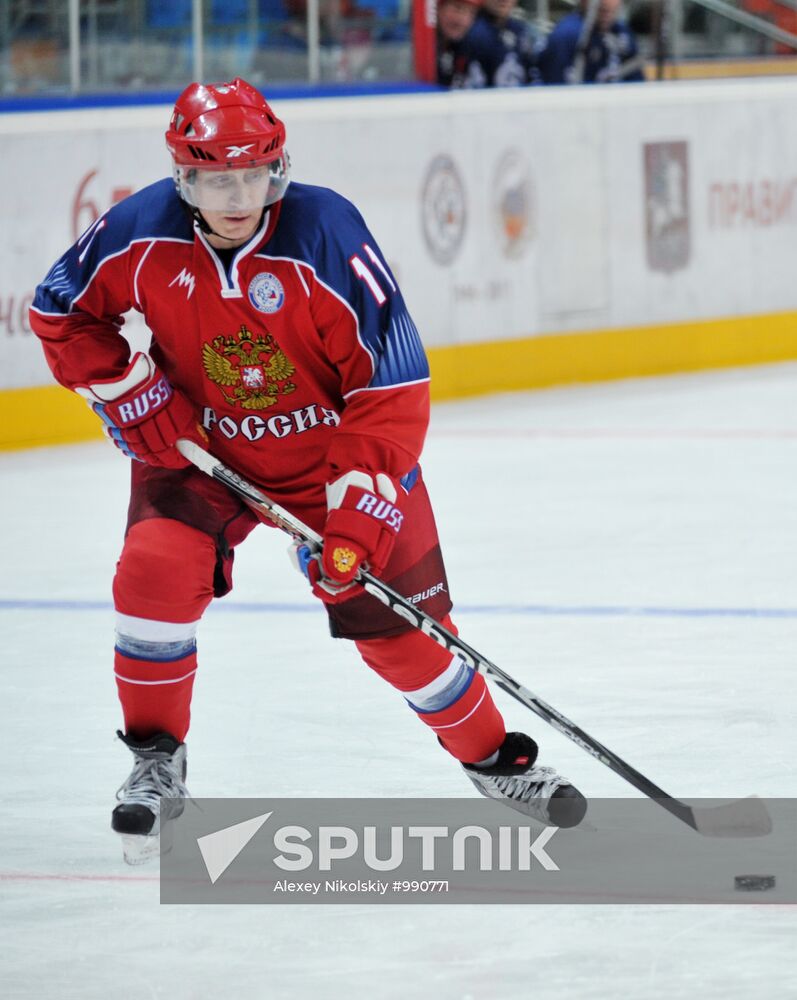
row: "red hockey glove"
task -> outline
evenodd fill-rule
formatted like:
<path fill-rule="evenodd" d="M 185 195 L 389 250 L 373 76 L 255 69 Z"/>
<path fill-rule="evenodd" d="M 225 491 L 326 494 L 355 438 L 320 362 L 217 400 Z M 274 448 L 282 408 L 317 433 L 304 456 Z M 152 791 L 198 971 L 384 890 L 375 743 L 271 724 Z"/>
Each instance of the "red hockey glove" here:
<path fill-rule="evenodd" d="M 387 474 L 379 473 L 373 478 L 368 472 L 354 470 L 337 479 L 326 487 L 328 513 L 325 525 L 322 567 L 324 575 L 337 584 L 347 584 L 353 581 L 362 563 L 376 576 L 381 575 L 388 561 L 404 517 L 395 503 L 397 496 L 396 483 Z"/>
<path fill-rule="evenodd" d="M 355 583 L 336 584 L 322 575 L 321 557 L 306 543 L 296 541 L 289 547 L 289 557 L 295 568 L 305 576 L 310 582 L 314 595 L 328 604 L 337 604 L 357 595 L 359 589 Z"/>
<path fill-rule="evenodd" d="M 76 387 L 75 391 L 84 397 L 105 424 L 105 431 L 117 447 L 130 457 L 151 465 L 172 468 L 182 468 L 191 464 L 173 447 L 179 438 L 186 437 L 204 446 L 208 438 L 198 423 L 195 408 L 183 394 L 174 388 L 148 355 L 137 353 L 124 373 L 117 378 Z"/>
<path fill-rule="evenodd" d="M 300 566 L 310 580 L 315 594 L 327 603 L 337 603 L 355 595 L 358 590 L 352 586 L 362 565 L 375 575 L 380 575 L 386 567 L 404 516 L 395 504 L 397 496 L 397 483 L 383 472 L 375 475 L 355 469 L 326 486 L 328 512 L 323 535 L 323 549 L 321 559 L 302 559 Z"/>

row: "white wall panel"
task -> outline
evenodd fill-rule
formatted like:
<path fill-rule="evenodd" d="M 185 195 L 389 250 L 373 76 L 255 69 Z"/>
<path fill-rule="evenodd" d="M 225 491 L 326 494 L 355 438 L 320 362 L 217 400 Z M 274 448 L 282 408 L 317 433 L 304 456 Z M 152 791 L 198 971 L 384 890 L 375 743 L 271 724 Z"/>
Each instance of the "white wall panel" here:
<path fill-rule="evenodd" d="M 797 80 L 759 80 L 403 96 L 279 102 L 274 107 L 286 121 L 295 179 L 333 187 L 356 202 L 398 277 L 427 346 L 435 346 L 603 328 L 636 326 L 797 309 L 797 282 L 793 279 L 797 210 Z M 169 172 L 163 137 L 170 109 L 153 107 L 0 116 L 0 227 L 0 387 L 44 384 L 50 380 L 39 347 L 25 325 L 25 305 L 51 264 L 93 218 L 126 192 L 139 189 Z"/>

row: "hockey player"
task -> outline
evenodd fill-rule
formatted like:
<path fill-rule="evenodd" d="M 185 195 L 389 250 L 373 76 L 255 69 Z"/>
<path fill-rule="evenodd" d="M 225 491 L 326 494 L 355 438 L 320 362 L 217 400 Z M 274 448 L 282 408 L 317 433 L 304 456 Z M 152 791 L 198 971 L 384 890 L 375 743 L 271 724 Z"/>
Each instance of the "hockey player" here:
<path fill-rule="evenodd" d="M 127 860 L 146 858 L 158 840 L 163 796 L 185 797 L 186 737 L 197 658 L 196 628 L 210 600 L 230 592 L 233 551 L 258 523 L 255 515 L 225 488 L 188 465 L 174 445 L 181 437 L 200 442 L 324 536 L 322 563 L 309 563 L 312 590 L 326 605 L 332 635 L 353 640 L 365 663 L 397 689 L 483 794 L 558 826 L 579 823 L 587 804 L 571 783 L 549 768 L 536 766 L 537 746 L 526 734 L 508 733 L 481 675 L 393 614 L 353 582 L 362 564 L 403 593 L 419 596 L 419 607 L 452 628 L 448 587 L 430 503 L 418 463 L 427 427 L 429 372 L 419 336 L 379 247 L 354 206 L 328 189 L 290 182 L 284 126 L 258 91 L 238 78 L 221 85 L 192 84 L 178 97 L 166 136 L 174 175 L 139 191 L 101 216 L 54 266 L 37 290 L 30 318 L 56 380 L 86 397 L 117 447 L 133 459 L 127 531 L 113 586 L 116 615 L 115 674 L 125 722 L 121 738 L 135 757 L 132 772 L 118 792 L 111 826 L 124 837 Z M 124 312 L 140 310 L 153 334 L 149 354 L 131 354 L 120 332 Z"/>
<path fill-rule="evenodd" d="M 483 0 L 483 5 L 470 32 L 463 43 L 473 65 L 470 76 L 475 76 L 480 69 L 483 81 L 481 85 L 488 87 L 514 87 L 540 83 L 537 67 L 537 57 L 542 45 L 534 30 L 522 19 L 511 15 L 516 5 L 515 0 Z"/>
<path fill-rule="evenodd" d="M 620 0 L 581 0 L 579 8 L 561 19 L 549 35 L 546 46 L 539 58 L 539 67 L 543 82 L 547 84 L 561 84 L 639 82 L 644 81 L 643 62 L 639 54 L 636 38 L 626 22 L 621 18 Z"/>
<path fill-rule="evenodd" d="M 486 78 L 481 65 L 473 60 L 467 44 L 466 38 L 474 23 L 478 11 L 481 5 L 481 0 L 440 0 L 437 7 L 437 83 L 450 89 L 464 89 L 485 87 Z"/>

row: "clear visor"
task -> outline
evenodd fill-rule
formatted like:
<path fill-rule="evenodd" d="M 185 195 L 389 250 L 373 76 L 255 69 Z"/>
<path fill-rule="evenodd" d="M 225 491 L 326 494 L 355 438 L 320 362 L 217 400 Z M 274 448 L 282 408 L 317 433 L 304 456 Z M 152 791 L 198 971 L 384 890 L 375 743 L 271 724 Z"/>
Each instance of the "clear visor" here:
<path fill-rule="evenodd" d="M 223 167 L 174 165 L 174 176 L 180 196 L 190 205 L 201 210 L 245 213 L 271 205 L 283 197 L 289 182 L 289 160 L 284 149 L 279 158 L 267 164 L 253 167 Z"/>

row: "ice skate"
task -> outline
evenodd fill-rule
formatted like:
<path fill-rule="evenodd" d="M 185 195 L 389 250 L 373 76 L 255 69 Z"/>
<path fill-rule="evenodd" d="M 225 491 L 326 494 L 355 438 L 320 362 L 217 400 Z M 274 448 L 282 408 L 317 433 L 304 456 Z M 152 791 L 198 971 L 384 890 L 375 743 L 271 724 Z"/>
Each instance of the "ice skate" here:
<path fill-rule="evenodd" d="M 586 814 L 587 802 L 581 793 L 565 778 L 557 773 L 553 768 L 536 765 L 537 745 L 530 737 L 522 733 L 508 733 L 498 752 L 498 759 L 487 768 L 463 763 L 465 771 L 479 792 L 486 797 L 494 799 L 547 825 L 564 828 L 578 825 Z"/>
<path fill-rule="evenodd" d="M 121 835 L 125 862 L 132 865 L 143 863 L 167 849 L 168 821 L 176 818 L 184 811 L 183 799 L 189 795 L 185 785 L 186 769 L 186 746 L 167 733 L 161 733 L 140 741 L 118 732 L 118 736 L 132 751 L 135 761 L 131 774 L 116 793 L 119 803 L 112 812 L 112 829 Z M 171 800 L 164 804 L 163 798 Z"/>

